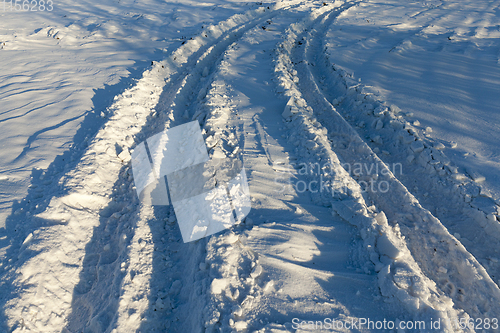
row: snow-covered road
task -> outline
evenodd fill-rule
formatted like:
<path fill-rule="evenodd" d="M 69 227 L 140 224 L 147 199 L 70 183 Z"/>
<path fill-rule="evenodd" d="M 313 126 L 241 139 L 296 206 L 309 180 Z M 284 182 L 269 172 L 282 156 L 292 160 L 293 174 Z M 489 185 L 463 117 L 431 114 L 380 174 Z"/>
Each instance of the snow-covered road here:
<path fill-rule="evenodd" d="M 401 332 L 405 326 L 416 332 L 497 331 L 500 314 L 500 211 L 497 156 L 498 98 L 492 92 L 498 89 L 498 49 L 497 2 L 482 1 L 465 24 L 455 1 L 398 2 L 380 1 L 289 1 L 243 4 L 222 1 L 198 6 L 199 15 L 182 14 L 206 23 L 175 44 L 168 33 L 154 41 L 169 53 L 164 60 L 154 61 L 135 83 L 113 98 L 101 115 L 86 115 L 85 137 L 76 136 L 71 148 L 42 170 L 34 170 L 26 196 L 14 206 L 1 233 L 0 289 L 3 311 L 0 315 L 2 330 L 12 332 L 199 332 L 374 331 L 385 321 L 383 331 Z M 210 156 L 237 156 L 246 168 L 253 209 L 243 223 L 221 233 L 184 244 L 171 206 L 149 206 L 138 200 L 130 161 L 132 149 L 152 135 L 193 120 L 199 121 Z M 475 135 L 451 136 L 455 125 L 441 126 L 445 113 L 438 110 L 456 107 L 455 97 L 465 99 L 466 83 L 476 86 L 468 98 L 473 101 L 459 115 L 479 122 L 464 126 Z M 437 27 L 464 37 L 464 27 L 481 26 L 484 33 L 460 40 L 466 48 L 442 46 Z M 12 71 L 2 88 L 11 103 L 21 103 L 31 89 L 13 81 Z M 37 161 L 33 158 L 5 163 L 5 182 Z M 461 60 L 485 67 L 477 81 L 469 82 L 470 67 L 458 68 Z M 427 82 L 429 93 L 414 90 L 428 75 L 418 76 L 426 70 L 440 79 Z M 456 145 L 466 153 L 480 145 L 479 158 L 467 159 L 457 153 Z M 148 28 L 165 29 L 170 18 L 159 15 Z M 55 152 L 40 142 L 35 154 L 51 156 Z M 369 318 L 377 328 L 346 326 Z M 37 139 L 31 135 L 21 155 L 28 156 Z M 344 324 L 332 331 L 323 319 L 330 318 Z M 428 97 L 428 113 L 416 104 Z M 24 112 L 32 107 L 19 106 L 6 113 Z M 211 15 L 204 7 L 225 9 Z M 394 82 L 382 78 L 398 73 Z M 17 99 L 9 87 L 21 90 Z M 488 13 L 487 19 L 477 22 L 481 14 Z M 314 327 L 301 321 L 317 321 Z M 453 74 L 463 81 L 450 81 Z M 480 114 L 471 114 L 485 104 Z M 447 60 L 449 67 L 436 65 Z"/>

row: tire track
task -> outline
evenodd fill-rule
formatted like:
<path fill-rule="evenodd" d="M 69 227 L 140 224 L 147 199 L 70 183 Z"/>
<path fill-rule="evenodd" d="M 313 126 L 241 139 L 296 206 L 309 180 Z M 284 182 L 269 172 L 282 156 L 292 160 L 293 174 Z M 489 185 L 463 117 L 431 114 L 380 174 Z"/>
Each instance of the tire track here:
<path fill-rule="evenodd" d="M 326 48 L 317 41 L 325 40 L 328 27 L 334 21 L 330 20 L 320 29 L 311 34 L 307 41 L 314 41 L 306 44 L 305 51 L 308 67 L 317 88 L 329 101 L 338 100 L 337 109 L 357 132 L 368 140 L 369 145 L 377 151 L 383 150 L 378 156 L 389 165 L 402 164 L 406 172 L 398 174 L 399 182 L 402 178 L 406 187 L 415 189 L 419 197 L 419 203 L 437 216 L 447 231 L 460 237 L 459 232 L 463 235 L 473 234 L 478 245 L 468 242 L 466 248 L 474 259 L 486 264 L 482 267 L 477 261 L 474 266 L 487 269 L 488 279 L 500 276 L 498 262 L 489 260 L 492 250 L 498 253 L 500 234 L 500 226 L 491 212 L 496 210 L 494 202 L 490 200 L 493 210 L 487 211 L 492 207 L 482 208 L 483 212 L 471 206 L 466 198 L 471 192 L 480 192 L 480 188 L 469 177 L 458 174 L 442 150 L 442 144 L 421 137 L 416 129 L 412 126 L 400 115 L 387 112 L 381 115 L 375 100 L 375 112 L 370 112 L 370 107 L 365 105 L 374 102 L 362 92 L 362 86 L 356 83 L 354 88 L 345 81 L 345 92 L 340 96 L 333 96 L 331 86 L 321 82 L 323 73 L 328 73 L 342 82 L 342 78 L 332 65 L 326 53 L 318 54 L 313 51 Z M 449 267 L 443 265 L 438 267 L 438 273 L 433 275 L 443 289 L 462 303 L 474 304 L 477 295 L 464 296 L 471 287 L 467 282 L 454 282 L 450 277 L 453 273 L 446 273 L 439 267 Z M 379 131 L 382 142 L 374 138 L 373 128 Z M 443 196 L 449 196 L 448 205 L 443 208 Z M 469 227 L 465 228 L 455 222 L 461 220 Z M 491 250 L 485 251 L 483 244 L 492 246 Z M 497 286 L 490 286 L 497 296 Z M 361 122 L 373 125 L 357 126 Z M 387 110 L 382 103 L 379 107 L 383 110 Z M 391 109 L 397 110 L 397 107 L 391 105 Z M 480 298 L 479 302 L 488 307 Z M 382 131 L 380 121 L 384 124 Z"/>
<path fill-rule="evenodd" d="M 425 275 L 437 283 L 439 289 L 452 299 L 456 307 L 464 310 L 474 318 L 480 318 L 485 316 L 498 317 L 498 310 L 495 306 L 500 299 L 500 292 L 485 270 L 477 261 L 447 230 L 430 212 L 423 208 L 413 195 L 401 184 L 388 167 L 370 148 L 324 96 L 314 75 L 315 69 L 314 54 L 315 50 L 324 50 L 321 46 L 322 34 L 337 16 L 333 12 L 310 20 L 302 29 L 290 28 L 289 36 L 282 45 L 283 55 L 279 55 L 283 61 L 283 68 L 279 68 L 284 74 L 280 79 L 285 93 L 295 99 L 294 107 L 316 119 L 327 129 L 332 148 L 340 157 L 344 166 L 358 163 L 376 166 L 377 173 L 374 180 L 376 185 L 386 181 L 390 189 L 386 194 L 367 188 L 367 200 L 385 212 L 390 224 L 399 229 L 410 251 Z M 372 174 L 361 174 L 354 177 L 358 183 L 369 182 L 373 179 Z M 292 119 L 297 115 L 290 114 L 286 116 Z M 319 69 L 316 73 L 326 74 Z M 394 273 L 391 267 L 390 274 Z"/>

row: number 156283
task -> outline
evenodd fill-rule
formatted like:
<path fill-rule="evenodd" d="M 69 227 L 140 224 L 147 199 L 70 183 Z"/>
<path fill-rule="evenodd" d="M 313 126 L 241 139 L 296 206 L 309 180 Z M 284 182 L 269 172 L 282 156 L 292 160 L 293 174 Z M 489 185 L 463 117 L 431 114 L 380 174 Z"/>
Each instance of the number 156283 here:
<path fill-rule="evenodd" d="M 53 11 L 53 0 L 0 0 L 0 9 L 4 11 L 4 12 L 9 11 L 13 12 L 14 11 L 33 11 L 31 12 L 40 11 Z"/>

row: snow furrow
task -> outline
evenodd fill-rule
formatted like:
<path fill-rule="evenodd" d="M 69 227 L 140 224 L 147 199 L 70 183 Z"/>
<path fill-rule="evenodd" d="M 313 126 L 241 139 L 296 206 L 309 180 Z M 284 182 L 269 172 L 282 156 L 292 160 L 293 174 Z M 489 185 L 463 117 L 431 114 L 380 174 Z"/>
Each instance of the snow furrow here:
<path fill-rule="evenodd" d="M 344 168 L 353 167 L 357 164 L 374 166 L 378 172 L 353 175 L 359 184 L 373 183 L 376 187 L 362 186 L 368 193 L 367 199 L 386 214 L 391 226 L 400 228 L 401 234 L 411 253 L 411 262 L 414 258 L 425 275 L 436 282 L 440 290 L 438 294 L 445 298 L 443 292 L 453 300 L 458 309 L 463 309 L 470 315 L 477 318 L 486 315 L 495 317 L 497 310 L 493 304 L 498 302 L 500 295 L 498 288 L 482 267 L 430 212 L 424 209 L 399 181 L 391 171 L 359 136 L 322 94 L 310 69 L 316 67 L 310 53 L 323 48 L 315 48 L 322 41 L 320 32 L 325 30 L 331 20 L 335 19 L 334 13 L 322 16 L 318 12 L 316 16 L 298 26 L 292 27 L 288 32 L 288 38 L 282 44 L 278 55 L 277 70 L 283 91 L 293 102 L 294 111 L 285 111 L 284 116 L 292 120 L 304 114 L 321 123 L 329 133 L 328 137 L 335 152 L 339 154 Z M 388 184 L 389 190 L 383 193 L 376 188 L 381 183 Z M 447 307 L 438 307 L 453 313 L 452 304 L 445 301 Z M 353 90 L 358 85 L 353 82 Z M 390 268 L 391 274 L 396 270 Z M 466 297 L 469 302 L 463 302 Z"/>

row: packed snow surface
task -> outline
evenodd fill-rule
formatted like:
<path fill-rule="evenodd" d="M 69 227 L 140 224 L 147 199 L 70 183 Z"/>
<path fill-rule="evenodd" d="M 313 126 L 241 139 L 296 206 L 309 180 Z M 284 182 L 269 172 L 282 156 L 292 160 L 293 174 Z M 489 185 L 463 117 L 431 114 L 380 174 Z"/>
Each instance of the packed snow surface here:
<path fill-rule="evenodd" d="M 0 332 L 431 332 L 477 332 L 500 331 L 500 97 L 500 1 L 468 0 L 397 1 L 393 0 L 278 1 L 246 2 L 233 0 L 195 1 L 42 1 L 29 2 L 36 11 L 5 1 L 0 7 Z M 199 176 L 181 172 L 163 180 L 165 198 L 145 200 L 142 193 L 160 171 L 150 165 L 175 168 L 224 159 L 238 160 L 238 172 L 201 167 Z M 210 220 L 212 213 L 232 222 L 202 237 L 190 235 L 181 221 Z M 216 203 L 216 197 L 240 198 L 244 211 Z M 213 187 L 201 197 L 193 196 L 198 178 Z M 196 145 L 200 161 L 190 161 L 185 148 Z M 188 137 L 186 126 L 199 129 L 202 135 Z M 181 158 L 168 160 L 163 152 L 175 150 Z M 172 195 L 182 203 L 182 211 L 171 206 Z M 225 189 L 220 179 L 236 176 Z"/>

